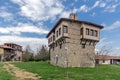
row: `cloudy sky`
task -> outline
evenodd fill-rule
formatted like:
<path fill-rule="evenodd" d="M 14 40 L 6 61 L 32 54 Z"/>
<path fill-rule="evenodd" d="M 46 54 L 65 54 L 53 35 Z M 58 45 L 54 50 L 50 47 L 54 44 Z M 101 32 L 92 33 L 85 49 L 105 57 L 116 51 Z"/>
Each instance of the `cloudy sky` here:
<path fill-rule="evenodd" d="M 112 53 L 110 54 L 119 55 L 120 55 L 120 30 L 120 0 L 0 0 L 0 44 L 2 44 L 5 42 L 14 42 L 19 44 L 25 47 L 25 46 L 29 44 L 33 49 L 34 50 L 36 50 L 36 48 L 40 47 L 41 44 L 46 44 L 47 46 L 47 40 L 45 37 L 46 35 L 58 20 L 62 17 L 68 17 L 70 12 L 73 12 L 77 14 L 79 20 L 83 20 L 88 21 L 99 24 L 104 25 L 105 27 L 101 32 L 101 41 L 98 43 L 97 48 L 97 49 L 102 46 L 106 44 L 107 46 L 112 47 Z"/>

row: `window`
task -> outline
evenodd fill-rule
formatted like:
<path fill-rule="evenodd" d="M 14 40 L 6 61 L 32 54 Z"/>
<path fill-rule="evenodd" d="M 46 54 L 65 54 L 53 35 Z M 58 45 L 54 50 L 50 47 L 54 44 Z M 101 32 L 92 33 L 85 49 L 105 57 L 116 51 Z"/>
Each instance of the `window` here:
<path fill-rule="evenodd" d="M 53 42 L 55 40 L 55 36 L 53 34 Z"/>
<path fill-rule="evenodd" d="M 48 44 L 49 43 L 52 41 L 52 37 L 51 36 L 48 40 Z"/>
<path fill-rule="evenodd" d="M 51 38 L 51 43 L 52 41 L 52 36 Z"/>
<path fill-rule="evenodd" d="M 89 35 L 89 30 L 90 29 L 86 28 L 86 35 Z"/>
<path fill-rule="evenodd" d="M 58 37 L 58 31 L 56 31 L 56 37 Z"/>
<path fill-rule="evenodd" d="M 63 31 L 64 33 L 68 33 L 68 27 L 67 26 L 63 26 Z"/>
<path fill-rule="evenodd" d="M 48 40 L 48 43 L 50 43 L 50 37 Z"/>
<path fill-rule="evenodd" d="M 82 48 L 85 48 L 85 44 L 82 44 Z"/>
<path fill-rule="evenodd" d="M 80 35 L 83 35 L 83 28 L 81 28 L 80 31 Z"/>
<path fill-rule="evenodd" d="M 89 35 L 94 36 L 94 32 L 91 28 L 90 33 L 91 34 Z"/>
<path fill-rule="evenodd" d="M 61 35 L 61 28 L 59 28 L 59 35 Z"/>
<path fill-rule="evenodd" d="M 62 48 L 62 44 L 60 44 L 60 50 Z"/>
<path fill-rule="evenodd" d="M 103 60 L 103 63 L 105 63 L 105 60 Z"/>
<path fill-rule="evenodd" d="M 86 35 L 95 36 L 96 36 L 97 38 L 98 34 L 97 30 L 94 30 L 86 28 Z"/>
<path fill-rule="evenodd" d="M 94 36 L 96 36 L 97 38 L 98 34 L 97 30 L 96 29 L 94 32 Z"/>

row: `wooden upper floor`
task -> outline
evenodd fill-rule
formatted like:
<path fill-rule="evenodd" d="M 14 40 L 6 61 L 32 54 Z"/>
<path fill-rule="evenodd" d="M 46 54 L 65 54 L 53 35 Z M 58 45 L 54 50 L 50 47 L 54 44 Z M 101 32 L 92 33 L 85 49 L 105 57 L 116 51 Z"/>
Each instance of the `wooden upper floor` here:
<path fill-rule="evenodd" d="M 47 36 L 48 40 L 48 45 L 50 45 L 59 39 L 63 37 L 68 38 L 81 39 L 85 39 L 89 40 L 98 41 L 100 40 L 100 29 L 104 28 L 103 27 L 103 26 L 89 22 L 85 21 L 80 21 L 75 19 L 77 19 L 75 15 L 76 14 L 72 15 L 74 16 L 70 15 L 70 18 L 61 18 L 56 24 L 53 28 L 48 34 Z"/>

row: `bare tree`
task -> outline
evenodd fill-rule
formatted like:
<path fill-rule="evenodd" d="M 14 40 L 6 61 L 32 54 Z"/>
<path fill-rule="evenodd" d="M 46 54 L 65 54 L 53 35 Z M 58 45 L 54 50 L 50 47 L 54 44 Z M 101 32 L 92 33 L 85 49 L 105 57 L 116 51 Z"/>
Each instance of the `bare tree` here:
<path fill-rule="evenodd" d="M 42 60 L 43 61 L 49 60 L 50 58 L 50 56 L 46 46 L 45 45 L 41 45 L 43 46 L 38 50 L 38 52 L 35 56 L 35 60 L 38 61 Z"/>
<path fill-rule="evenodd" d="M 112 47 L 108 45 L 106 45 L 102 46 L 97 52 L 96 50 L 96 58 L 100 58 L 101 60 L 105 61 L 106 57 L 112 52 Z M 96 61 L 97 61 L 97 60 L 96 59 Z"/>
<path fill-rule="evenodd" d="M 101 47 L 100 50 L 97 51 L 97 55 L 108 55 L 111 51 L 112 53 L 112 47 L 108 47 L 108 45 L 105 45 Z"/>
<path fill-rule="evenodd" d="M 22 58 L 23 56 L 23 61 L 33 61 L 34 59 L 34 54 L 29 45 L 27 45 L 23 55 Z"/>
<path fill-rule="evenodd" d="M 106 56 L 112 52 L 112 48 L 109 43 L 108 45 L 106 44 L 100 47 L 99 48 L 95 53 L 96 54 L 92 54 L 86 53 L 87 57 L 95 64 L 98 64 L 97 61 L 96 57 L 97 59 L 100 55 L 100 59 L 104 61 L 106 58 Z M 99 61 L 99 60 L 98 59 L 98 61 Z"/>

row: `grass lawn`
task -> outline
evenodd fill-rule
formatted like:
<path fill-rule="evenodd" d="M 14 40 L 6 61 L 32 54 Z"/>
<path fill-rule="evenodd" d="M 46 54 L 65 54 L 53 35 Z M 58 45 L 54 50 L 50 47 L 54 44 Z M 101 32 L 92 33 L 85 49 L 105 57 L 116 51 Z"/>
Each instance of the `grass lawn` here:
<path fill-rule="evenodd" d="M 0 63 L 0 80 L 16 80 L 15 77 L 14 77 L 8 73 L 8 72 L 3 69 L 3 63 Z"/>
<path fill-rule="evenodd" d="M 18 63 L 13 63 L 14 65 L 18 67 L 34 73 L 36 73 L 44 79 L 42 80 L 119 80 L 120 78 L 120 65 L 100 65 L 95 68 L 67 68 L 69 69 L 54 66 L 49 64 L 45 62 L 19 62 L 21 63 L 16 62 Z M 67 71 L 68 73 L 68 79 L 67 76 Z"/>

